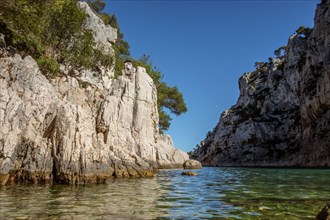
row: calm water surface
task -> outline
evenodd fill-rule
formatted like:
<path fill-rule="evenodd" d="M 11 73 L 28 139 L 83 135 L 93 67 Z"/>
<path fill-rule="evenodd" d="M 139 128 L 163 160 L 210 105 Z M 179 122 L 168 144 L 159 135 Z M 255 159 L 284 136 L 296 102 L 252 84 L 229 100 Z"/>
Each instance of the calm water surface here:
<path fill-rule="evenodd" d="M 32 185 L 25 185 L 7 186 L 0 189 L 0 219 L 146 219 L 276 219 L 313 219 L 321 208 L 330 200 L 330 169 L 269 169 L 247 168 L 204 168 L 197 171 L 198 176 L 180 176 L 182 170 L 163 170 L 159 172 L 157 177 L 153 178 L 110 180 L 107 184 L 75 187 L 59 185 L 46 186 Z"/>

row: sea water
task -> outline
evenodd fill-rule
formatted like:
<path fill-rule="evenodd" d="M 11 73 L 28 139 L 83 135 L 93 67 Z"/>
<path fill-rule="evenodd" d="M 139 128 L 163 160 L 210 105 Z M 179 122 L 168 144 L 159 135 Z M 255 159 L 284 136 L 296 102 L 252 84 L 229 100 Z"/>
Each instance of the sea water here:
<path fill-rule="evenodd" d="M 259 168 L 205 168 L 195 171 L 199 176 L 181 176 L 182 170 L 161 170 L 155 178 L 124 179 L 110 179 L 106 184 L 82 186 L 56 185 L 8 185 L 0 188 L 0 219 L 146 219 L 280 219 L 314 219 L 317 214 L 330 199 L 330 169 L 281 169 Z"/>

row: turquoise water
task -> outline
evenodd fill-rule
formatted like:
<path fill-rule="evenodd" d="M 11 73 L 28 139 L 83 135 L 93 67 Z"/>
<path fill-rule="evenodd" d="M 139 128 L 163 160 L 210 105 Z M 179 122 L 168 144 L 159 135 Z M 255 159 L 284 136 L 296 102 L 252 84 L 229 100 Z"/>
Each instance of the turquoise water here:
<path fill-rule="evenodd" d="M 80 186 L 76 187 L 59 185 L 46 186 L 34 185 L 24 185 L 6 186 L 0 189 L 0 219 L 146 219 L 280 219 L 314 219 L 319 210 L 330 200 L 330 169 L 271 169 L 249 168 L 204 168 L 197 171 L 198 176 L 180 176 L 182 170 L 163 170 L 159 172 L 157 177 L 151 178 L 110 180 L 103 185 Z"/>

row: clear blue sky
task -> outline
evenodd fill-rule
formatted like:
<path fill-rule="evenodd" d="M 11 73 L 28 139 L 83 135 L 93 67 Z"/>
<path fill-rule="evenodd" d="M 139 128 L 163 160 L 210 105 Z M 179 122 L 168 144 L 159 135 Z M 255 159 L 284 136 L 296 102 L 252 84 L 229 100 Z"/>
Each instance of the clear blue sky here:
<path fill-rule="evenodd" d="M 177 85 L 183 94 L 188 108 L 188 112 L 178 117 L 173 116 L 171 128 L 166 132 L 172 136 L 175 146 L 188 152 L 204 139 L 206 133 L 215 127 L 222 112 L 236 103 L 239 94 L 238 85 L 238 79 L 244 72 L 252 71 L 255 61 L 266 61 L 273 56 L 273 51 L 279 47 L 287 44 L 288 37 L 301 25 L 312 27 L 315 10 L 319 1 L 309 0 L 300 1 L 296 0 L 257 0 L 253 1 L 245 0 L 203 0 L 106 0 L 107 4 L 105 11 L 117 16 L 121 29 L 130 45 L 131 56 L 137 58 L 144 54 L 149 54 L 154 65 L 158 67 L 165 76 L 164 80 L 171 85 Z"/>

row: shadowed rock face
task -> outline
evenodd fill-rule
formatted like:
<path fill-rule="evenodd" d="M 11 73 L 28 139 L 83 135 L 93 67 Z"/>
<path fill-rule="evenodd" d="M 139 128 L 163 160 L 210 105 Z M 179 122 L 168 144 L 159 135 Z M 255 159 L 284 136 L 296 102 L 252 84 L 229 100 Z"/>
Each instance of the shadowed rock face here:
<path fill-rule="evenodd" d="M 91 70 L 75 70 L 63 65 L 61 75 L 51 80 L 47 79 L 40 71 L 35 61 L 29 56 L 23 58 L 16 54 L 9 53 L 4 42 L 0 51 L 0 183 L 15 182 L 48 183 L 54 182 L 75 184 L 96 183 L 101 183 L 110 178 L 153 176 L 156 168 L 182 167 L 183 162 L 189 158 L 187 154 L 173 147 L 173 142 L 169 136 L 159 134 L 158 126 L 157 97 L 156 87 L 144 68 L 138 67 L 129 77 L 125 75 L 121 76 L 117 79 L 113 79 L 113 69 L 109 69 L 99 66 L 97 71 Z M 97 43 L 107 47 L 106 52 L 112 51 L 110 41 L 114 41 L 115 32 L 108 36 L 97 36 Z M 104 33 L 116 30 L 106 26 L 98 20 L 97 21 Z M 81 2 L 87 11 L 91 12 L 85 4 Z M 99 19 L 90 15 L 88 19 Z M 89 28 L 95 27 L 90 24 Z"/>
<path fill-rule="evenodd" d="M 276 59 L 253 72 L 244 74 L 239 80 L 240 96 L 236 104 L 222 114 L 219 122 L 212 132 L 210 132 L 199 148 L 193 152 L 193 157 L 202 162 L 203 165 L 216 166 L 324 166 L 330 166 L 330 19 L 330 1 L 327 0 L 318 5 L 315 17 L 315 26 L 312 32 L 308 37 L 295 35 L 291 36 L 288 43 L 285 57 Z"/>

